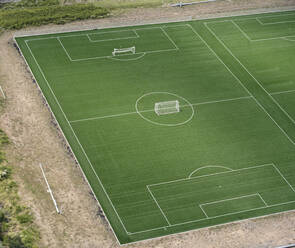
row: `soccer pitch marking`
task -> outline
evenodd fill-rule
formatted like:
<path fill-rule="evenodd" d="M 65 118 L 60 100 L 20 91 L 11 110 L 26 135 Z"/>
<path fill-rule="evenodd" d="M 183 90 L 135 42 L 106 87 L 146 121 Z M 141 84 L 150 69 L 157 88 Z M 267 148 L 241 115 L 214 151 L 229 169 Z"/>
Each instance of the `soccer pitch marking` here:
<path fill-rule="evenodd" d="M 229 22 L 232 22 L 235 27 L 251 42 L 255 42 L 266 41 L 270 40 L 283 39 L 287 39 L 291 37 L 294 37 L 295 35 L 285 36 L 280 36 L 272 38 L 268 38 L 256 39 L 251 39 L 243 29 L 233 20 L 229 20 Z"/>
<path fill-rule="evenodd" d="M 209 166 L 205 166 L 198 168 L 192 172 L 190 174 L 188 177 L 189 178 L 195 178 L 193 177 L 192 176 L 192 175 L 199 171 L 203 169 L 210 168 L 221 168 L 231 171 L 232 171 L 234 170 L 228 167 L 216 165 L 207 165 Z"/>
<path fill-rule="evenodd" d="M 225 44 L 213 31 L 208 25 L 211 22 L 204 22 L 205 26 L 208 30 L 219 42 L 236 60 L 254 80 L 261 88 L 272 100 L 293 123 L 294 125 L 295 123 L 294 119 L 281 107 L 281 106 L 272 96 L 262 85 L 250 72 L 241 62 Z M 251 95 L 256 102 L 262 109 L 273 121 L 289 140 L 294 146 L 295 144 L 295 143 L 289 136 L 280 126 L 267 111 L 259 102 L 247 88 L 238 78 L 229 68 L 216 53 L 207 43 L 197 32 L 193 27 L 191 27 L 195 32 L 203 41 L 207 46 L 215 55 L 224 65 L 237 80 L 248 93 L 250 95 Z M 192 25 L 187 24 L 190 26 Z M 228 21 L 231 22 L 231 20 Z"/>
<path fill-rule="evenodd" d="M 140 37 L 136 31 L 135 29 L 131 29 L 131 30 L 113 31 L 104 32 L 100 32 L 88 34 L 85 35 L 87 36 L 89 41 L 92 42 L 101 42 L 115 40 L 132 39 L 140 38 Z M 93 35 L 107 34 L 112 33 L 117 33 L 128 32 L 131 31 L 133 32 L 135 36 L 124 37 L 120 38 L 105 39 L 99 40 L 92 40 L 90 36 Z"/>
<path fill-rule="evenodd" d="M 285 36 L 279 36 L 274 38 L 256 39 L 252 39 L 248 36 L 246 32 L 242 30 L 242 29 L 236 22 L 236 21 L 240 21 L 255 20 L 262 26 L 279 24 L 290 23 L 295 22 L 295 20 L 293 21 L 286 21 L 269 23 L 265 23 L 261 22 L 260 18 L 269 18 L 278 17 L 291 16 L 295 16 L 295 14 L 293 13 L 291 14 L 274 15 L 262 17 L 254 17 L 244 18 L 240 18 L 233 20 L 226 20 L 214 21 L 204 22 L 204 23 L 208 29 L 207 24 L 222 23 L 228 22 L 232 22 L 236 27 L 249 41 L 254 42 L 265 41 L 270 40 L 283 39 L 287 39 L 291 37 L 294 37 L 295 35 Z"/>
<path fill-rule="evenodd" d="M 272 95 L 286 94 L 290 93 L 294 93 L 295 92 L 295 88 L 294 90 L 289 90 L 277 92 L 275 92 L 269 93 Z"/>
<path fill-rule="evenodd" d="M 268 23 L 264 23 L 259 19 L 274 18 L 272 17 L 288 16 L 295 16 L 294 12 L 293 14 L 288 14 L 276 16 L 274 14 L 274 16 L 258 17 L 255 18 L 257 21 L 258 22 L 262 25 L 270 25 L 277 24 L 290 23 L 295 22 L 295 20 L 289 21 L 284 21 L 274 22 Z"/>
<path fill-rule="evenodd" d="M 129 56 L 138 55 L 140 56 L 133 58 L 129 58 L 129 59 L 124 57 L 123 55 L 119 55 L 110 57 L 108 57 L 108 59 L 120 61 L 127 61 L 138 60 L 145 56 L 146 54 L 144 51 L 141 55 L 140 53 L 134 54 L 129 54 Z"/>
<path fill-rule="evenodd" d="M 222 200 L 221 200 L 210 202 L 199 204 L 199 206 L 202 211 L 205 215 L 207 219 L 210 218 L 212 218 L 206 212 L 203 207 L 203 206 L 210 205 L 222 202 L 230 201 L 239 199 L 252 197 L 254 196 L 258 196 L 258 197 L 265 206 L 266 208 L 268 205 L 258 192 L 253 194 L 245 195 L 243 196 L 230 198 Z M 237 213 L 239 213 L 242 211 L 236 211 L 228 214 L 224 214 L 223 216 L 230 215 Z M 255 209 L 257 208 L 252 208 Z"/>
<path fill-rule="evenodd" d="M 87 121 L 102 119 L 118 117 L 135 114 L 149 112 L 154 112 L 154 109 L 148 109 L 148 110 L 129 112 L 116 114 L 110 115 L 101 116 L 89 118 L 79 119 L 70 121 L 70 123 L 80 122 Z M 180 105 L 180 107 L 184 107 L 197 106 L 202 105 L 219 103 L 224 102 L 234 101 L 246 99 L 250 99 L 253 97 L 251 96 L 245 96 L 241 97 L 233 98 L 217 100 L 202 102 L 197 103 L 193 103 L 189 105 Z"/>
<path fill-rule="evenodd" d="M 77 136 L 67 117 L 64 112 L 60 104 L 45 75 L 34 55 L 30 47 L 29 46 L 27 41 L 25 41 L 25 43 L 29 51 L 32 56 L 35 63 L 36 63 L 37 67 L 45 81 L 47 86 L 49 89 L 52 95 L 67 123 L 70 128 L 70 129 L 74 136 L 85 157 L 100 185 L 113 210 L 117 217 L 126 234 L 129 234 L 119 214 L 118 213 L 105 189 L 105 188 L 97 174 L 85 150 Z M 82 172 L 92 191 L 93 192 L 92 187 L 90 185 L 80 165 L 79 165 Z M 97 198 L 94 193 L 95 198 L 101 207 L 104 213 L 106 213 L 105 212 L 102 206 L 99 202 Z M 72 147 L 68 142 L 68 144 L 72 151 L 73 151 Z M 109 223 L 111 222 L 108 219 L 106 215 L 105 215 Z M 110 226 L 114 233 L 115 233 L 111 225 L 111 223 Z M 115 235 L 117 240 L 118 240 L 116 235 Z M 32 72 L 31 70 L 32 75 L 34 75 Z M 41 92 L 43 91 L 40 88 Z M 77 159 L 76 157 L 76 161 L 78 161 Z M 61 127 L 60 130 L 62 130 Z M 73 154 L 75 154 L 74 151 Z M 57 121 L 56 117 L 55 118 Z"/>
<path fill-rule="evenodd" d="M 30 47 L 29 46 L 27 41 L 25 41 L 26 47 L 27 45 L 28 50 L 37 66 L 37 67 L 45 81 L 48 88 L 59 108 L 67 123 L 71 130 L 75 139 L 80 147 L 85 157 L 98 181 L 100 185 L 115 213 L 124 230 L 127 234 L 136 234 L 128 232 L 122 220 L 116 210 L 100 179 L 94 169 L 93 166 L 86 153 L 70 123 L 61 106 L 49 83 L 47 79 L 44 74 L 44 73 L 36 59 Z M 160 227 L 158 228 L 147 230 L 147 231 L 156 230 L 166 228 L 164 227 Z M 253 96 L 249 96 L 247 97 L 242 97 L 245 98 L 250 98 Z M 213 101 L 210 103 L 214 103 L 219 101 Z M 82 172 L 85 178 L 85 173 L 84 175 L 82 168 L 81 170 Z M 72 146 L 68 143 L 70 148 Z M 223 101 L 229 101 L 227 100 L 220 100 Z M 205 103 L 198 103 L 201 104 L 207 104 Z M 33 76 L 34 78 L 34 74 L 31 72 Z M 112 230 L 113 230 L 112 226 L 110 226 Z M 88 183 L 89 184 L 88 180 L 86 180 Z M 96 197 L 95 197 L 97 201 L 98 201 Z M 285 203 L 283 204 L 287 204 L 289 203 Z M 139 233 L 141 232 L 137 232 L 135 233 Z M 236 99 L 231 99 L 234 100 Z M 285 212 L 287 211 L 282 211 Z M 258 216 L 261 217 L 263 216 Z"/>
<path fill-rule="evenodd" d="M 140 117 L 149 122 L 156 125 L 165 126 L 178 126 L 183 125 L 187 123 L 192 120 L 193 116 L 194 116 L 195 112 L 193 105 L 186 99 L 185 98 L 173 93 L 165 92 L 151 92 L 143 95 L 136 100 L 135 106 L 136 112 Z M 177 98 L 181 99 L 187 103 L 187 104 L 180 107 L 190 106 L 192 112 L 189 118 L 186 120 L 185 121 L 173 124 L 166 124 L 154 121 L 151 120 L 144 116 L 141 111 L 138 110 L 138 103 L 145 97 L 150 95 L 154 95 L 155 94 L 165 94 L 173 96 Z M 150 110 L 148 110 L 144 112 L 150 112 Z"/>
<path fill-rule="evenodd" d="M 146 54 L 155 53 L 167 52 L 172 51 L 177 51 L 180 49 L 179 48 L 173 40 L 167 33 L 164 29 L 165 28 L 169 28 L 174 26 L 171 26 L 167 27 L 158 27 L 144 28 L 132 29 L 120 31 L 115 31 L 119 33 L 119 32 L 134 31 L 137 35 L 139 37 L 131 37 L 134 38 L 140 38 L 140 35 L 137 34 L 136 30 L 141 30 L 158 29 L 162 31 L 165 36 L 171 43 L 174 47 L 173 49 L 165 49 L 153 50 L 141 52 L 137 52 L 133 54 L 133 55 L 139 54 L 137 55 L 142 55 L 142 56 L 135 59 L 138 59 L 142 57 Z M 73 59 L 68 52 L 60 38 L 67 37 L 75 37 L 75 35 L 71 35 L 69 36 L 63 36 L 49 37 L 48 39 L 53 38 L 56 38 L 59 42 L 64 51 L 71 62 L 81 61 L 97 59 L 114 58 L 118 59 L 116 58 L 132 55 L 132 54 L 124 54 L 113 56 L 114 55 L 104 56 L 89 57 L 87 58 Z M 114 39 L 107 39 L 106 41 L 118 40 L 127 39 L 131 39 L 129 38 L 116 38 Z M 89 35 L 95 34 L 97 33 L 90 33 L 92 34 L 76 35 L 77 36 L 87 36 L 89 41 L 90 40 Z M 29 40 L 25 40 L 27 41 L 38 40 L 36 39 L 31 39 Z M 115 32 L 113 31 L 109 31 L 113 33 Z M 47 39 L 47 38 L 41 38 L 43 39 Z M 103 33 L 107 33 L 109 32 L 105 32 Z M 131 60 L 133 59 L 128 59 Z"/>
<path fill-rule="evenodd" d="M 167 220 L 168 225 L 152 229 L 137 232 L 129 233 L 134 234 L 151 231 L 176 226 L 197 222 L 205 220 L 215 219 L 221 217 L 242 213 L 273 207 L 294 203 L 295 201 L 290 201 L 269 205 L 265 201 L 261 196 L 259 192 L 252 194 L 251 195 L 256 195 L 260 198 L 264 205 L 263 207 L 258 207 L 241 211 L 237 211 L 230 213 L 209 217 L 207 213 L 204 211 L 203 206 L 204 205 L 211 204 L 219 202 L 228 201 L 236 199 L 243 198 L 250 196 L 250 195 L 246 195 L 239 197 L 227 198 L 223 200 L 196 205 L 198 206 L 202 205 L 200 208 L 206 217 L 207 218 L 203 218 L 174 224 L 171 223 L 162 209 L 155 196 L 151 192 L 151 187 L 159 185 L 171 184 L 177 182 L 185 181 L 190 180 L 195 180 L 199 178 L 208 177 L 223 174 L 234 172 L 254 169 L 268 166 L 272 166 L 278 174 L 286 183 L 291 189 L 295 194 L 295 190 L 293 187 L 282 174 L 274 163 L 265 164 L 256 166 L 239 169 L 216 173 L 194 177 L 190 178 L 190 177 L 174 180 L 147 185 L 148 191 L 158 207 L 163 216 Z M 235 220 L 230 222 L 236 222 Z M 253 218 L 258 218 L 257 216 Z"/>
<path fill-rule="evenodd" d="M 141 113 L 149 112 L 153 112 L 154 110 L 155 109 L 150 109 L 148 110 L 138 111 L 121 113 L 110 115 L 99 116 L 95 117 L 72 120 L 68 121 L 71 123 L 97 120 L 102 119 L 119 117 L 136 114 Z M 202 105 L 219 103 L 233 101 L 241 100 L 246 99 L 250 99 L 254 97 L 250 95 L 251 96 L 246 96 L 234 98 L 225 99 L 209 101 L 195 103 L 190 104 L 193 106 L 198 106 Z M 273 95 L 286 94 L 290 93 L 295 92 L 295 90 L 289 90 L 287 91 L 273 92 L 269 94 Z M 180 105 L 180 107 L 189 107 L 190 105 Z"/>

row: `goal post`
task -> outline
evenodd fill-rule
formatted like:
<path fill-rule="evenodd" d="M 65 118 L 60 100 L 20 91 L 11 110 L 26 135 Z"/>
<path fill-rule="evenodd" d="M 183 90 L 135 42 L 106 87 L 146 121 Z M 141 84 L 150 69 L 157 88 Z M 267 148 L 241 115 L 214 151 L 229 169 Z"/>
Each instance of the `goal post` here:
<path fill-rule="evenodd" d="M 158 116 L 163 115 L 176 113 L 180 112 L 179 100 L 174 100 L 172 101 L 168 101 L 155 103 L 154 110 L 155 112 Z"/>
<path fill-rule="evenodd" d="M 132 52 L 130 53 L 135 54 L 135 46 L 131 46 L 133 47 L 123 48 L 114 48 L 113 52 L 112 53 L 113 56 L 116 56 L 117 54 L 126 53 Z"/>

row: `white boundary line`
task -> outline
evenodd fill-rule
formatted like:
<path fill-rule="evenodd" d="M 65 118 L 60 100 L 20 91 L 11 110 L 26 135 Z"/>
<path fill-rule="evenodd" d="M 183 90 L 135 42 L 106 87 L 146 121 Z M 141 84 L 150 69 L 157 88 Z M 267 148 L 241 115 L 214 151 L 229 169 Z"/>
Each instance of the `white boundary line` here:
<path fill-rule="evenodd" d="M 130 54 L 123 54 L 115 56 L 109 55 L 84 58 L 73 59 L 70 55 L 63 43 L 61 39 L 62 38 L 85 36 L 88 37 L 89 42 L 93 42 L 95 41 L 91 41 L 89 35 L 96 34 L 96 33 L 88 33 L 84 34 L 71 35 L 59 36 L 53 36 L 44 38 L 40 38 L 30 39 L 25 40 L 26 43 L 33 41 L 43 40 L 50 39 L 57 39 L 59 42 L 64 51 L 71 62 L 83 61 L 90 60 L 112 58 L 116 57 L 117 61 L 119 57 L 130 56 Z M 138 37 L 134 37 L 134 38 L 138 38 L 140 37 L 137 32 L 138 29 L 139 31 L 144 30 L 157 29 L 161 30 L 161 31 L 174 47 L 175 48 L 168 49 L 164 49 L 147 51 L 134 53 L 134 55 L 138 54 L 142 55 L 142 56 L 135 58 L 138 59 L 142 57 L 146 54 L 155 53 L 159 53 L 163 52 L 178 51 L 179 49 L 175 43 L 172 39 L 167 33 L 164 29 L 164 28 L 160 26 L 158 27 L 140 28 L 134 29 L 130 29 L 119 31 L 110 31 L 111 34 L 112 33 L 117 32 L 121 32 L 132 31 L 136 33 Z M 117 39 L 109 39 L 105 41 L 128 39 L 126 38 L 119 38 Z M 134 59 L 127 59 L 130 60 L 136 60 Z M 110 32 L 103 32 L 104 33 L 109 33 Z"/>
<path fill-rule="evenodd" d="M 258 42 L 272 40 L 283 39 L 287 39 L 291 37 L 294 37 L 295 35 L 294 33 L 294 35 L 284 36 L 279 36 L 271 38 L 252 39 L 249 36 L 234 20 L 228 20 L 227 22 L 232 22 L 235 27 L 251 42 Z M 252 19 L 248 19 L 246 20 L 250 20 Z M 214 22 L 217 23 L 219 22 Z M 223 21 L 225 22 L 227 21 Z"/>
<path fill-rule="evenodd" d="M 286 179 L 277 167 L 273 164 L 273 166 L 276 170 L 281 176 L 284 180 L 290 187 L 293 191 L 295 194 L 295 190 L 292 186 Z"/>
<path fill-rule="evenodd" d="M 75 154 L 62 129 L 58 121 L 47 100 L 47 99 L 44 94 L 38 83 L 37 84 L 37 86 L 43 97 L 43 99 L 45 99 L 48 104 L 47 105 L 59 128 L 65 140 L 73 155 L 75 160 L 79 166 L 80 169 L 85 180 L 89 186 L 90 189 L 93 195 L 104 214 L 105 217 L 108 223 L 110 228 L 113 232 L 118 244 L 121 244 L 116 235 L 116 233 L 111 225 L 107 215 L 106 215 L 102 205 L 101 205 L 88 180 Z M 14 37 L 13 39 L 19 50 L 21 55 L 23 58 L 32 76 L 36 82 L 37 82 L 33 72 L 32 71 L 19 46 Z M 69 125 L 72 132 L 74 131 L 66 118 L 68 125 Z M 25 43 L 27 46 L 31 54 L 31 50 L 29 47 L 27 43 Z M 39 70 L 40 67 L 39 64 L 35 62 Z M 44 76 L 45 81 L 48 87 L 48 82 Z M 126 231 L 124 224 L 122 228 Z M 44 75 L 41 69 L 41 75 Z M 64 114 L 63 110 L 61 108 L 61 112 Z M 35 57 L 33 56 L 34 61 L 36 61 Z M 51 89 L 51 94 L 52 92 L 52 88 L 48 88 Z M 119 221 L 121 221 L 120 217 L 119 216 Z M 54 98 L 54 96 L 56 95 L 52 94 Z M 74 132 L 75 137 L 77 138 Z M 100 184 L 102 183 L 99 180 Z M 57 101 L 56 99 L 55 97 L 55 101 Z M 104 189 L 103 187 L 102 185 L 102 189 Z M 58 106 L 60 107 L 59 103 Z M 82 150 L 83 152 L 83 147 Z M 88 158 L 87 156 L 86 159 Z M 108 199 L 108 194 L 107 197 Z"/>
<path fill-rule="evenodd" d="M 265 206 L 269 206 L 268 205 L 264 199 L 262 197 L 260 193 L 257 193 L 257 194 L 261 199 L 265 205 Z"/>
<path fill-rule="evenodd" d="M 295 122 L 293 118 L 289 115 L 271 95 L 263 86 L 250 72 L 241 62 L 233 53 L 225 44 L 208 26 L 207 23 L 204 23 L 206 27 L 217 39 L 226 49 L 236 60 L 246 71 L 262 89 L 273 101 L 285 114 L 293 123 L 294 125 L 295 123 Z M 295 37 L 295 34 L 294 35 Z"/>
<path fill-rule="evenodd" d="M 136 31 L 137 30 L 130 29 L 132 30 L 116 31 L 105 32 L 97 33 L 89 33 L 85 35 L 87 36 L 89 41 L 92 42 L 102 42 L 114 40 L 118 40 L 131 39 L 135 39 L 140 37 Z M 124 32 L 128 32 L 130 31 L 134 31 L 132 32 L 136 35 L 134 36 L 124 37 L 120 38 L 116 38 L 100 40 L 92 40 L 90 36 L 106 33 L 117 33 Z"/>
<path fill-rule="evenodd" d="M 207 205 L 214 204 L 221 202 L 230 201 L 238 199 L 251 197 L 255 196 L 259 198 L 265 206 L 268 206 L 264 200 L 259 193 L 255 193 L 253 194 L 245 195 L 237 197 L 230 198 L 222 200 L 215 201 L 211 202 L 203 203 L 198 205 L 205 214 L 207 218 L 213 218 L 209 216 L 203 208 L 203 206 Z M 232 212 L 228 214 L 233 214 L 237 212 Z M 217 216 L 212 216 L 215 217 L 221 216 L 219 215 L 215 215 Z M 240 212 L 239 210 L 238 212 Z"/>
<path fill-rule="evenodd" d="M 144 51 L 140 56 L 132 58 L 128 58 L 130 59 L 123 57 L 122 58 L 122 54 L 120 55 L 109 57 L 109 59 L 120 61 L 132 61 L 141 59 L 142 57 L 146 55 L 146 54 Z M 130 56 L 132 56 L 135 54 L 130 54 Z M 140 53 L 137 53 L 138 56 Z"/>
<path fill-rule="evenodd" d="M 215 52 L 199 34 L 191 27 L 200 38 L 215 55 L 224 65 L 229 71 L 237 80 L 240 84 L 248 93 L 248 94 L 252 96 L 255 101 L 261 108 L 273 121 L 289 140 L 294 146 L 295 144 L 295 143 L 288 135 L 278 124 L 273 118 L 259 102 L 237 77 L 224 63 Z M 284 112 L 291 121 L 295 124 L 294 120 L 290 116 L 278 103 L 263 87 L 258 81 L 247 69 L 235 56 L 220 39 L 208 26 L 206 22 L 204 24 L 205 26 L 208 30 L 226 49 L 249 74 L 254 80 L 266 93 L 272 99 L 274 103 L 276 103 L 279 108 Z"/>
<path fill-rule="evenodd" d="M 249 167 L 239 169 L 233 170 L 235 169 L 231 169 L 230 171 L 219 172 L 211 174 L 204 175 L 193 177 L 189 178 L 191 177 L 184 178 L 168 181 L 152 184 L 147 185 L 150 187 L 155 186 L 156 186 L 160 185 L 173 183 L 182 181 L 195 180 L 199 178 L 208 177 L 223 174 L 239 171 L 249 170 L 250 169 L 254 169 L 262 167 L 270 166 L 274 163 L 268 163 L 266 164 L 265 164 Z"/>
<path fill-rule="evenodd" d="M 41 163 L 39 163 L 40 168 L 45 181 L 48 189 L 47 191 L 50 195 L 53 202 L 56 210 L 59 215 L 61 213 L 59 209 L 56 201 L 53 195 L 53 193 L 49 184 L 46 177 L 45 173 L 43 169 L 43 167 Z"/>
<path fill-rule="evenodd" d="M 169 226 L 171 226 L 171 225 L 167 217 L 164 212 L 161 208 L 153 194 L 150 190 L 148 184 L 146 187 L 148 191 L 152 197 L 152 198 L 158 207 L 162 214 Z"/>
<path fill-rule="evenodd" d="M 295 35 L 293 36 L 284 37 L 280 38 L 288 41 L 290 41 L 295 42 Z M 293 38 L 293 39 L 292 40 L 292 38 Z"/>
<path fill-rule="evenodd" d="M 110 115 L 94 117 L 90 118 L 80 119 L 70 121 L 70 123 L 80 122 L 87 121 L 102 119 L 109 118 L 118 117 L 135 114 L 148 112 L 152 112 L 155 110 L 153 109 L 148 109 L 150 110 L 145 110 L 136 112 L 136 111 Z M 198 103 L 181 105 L 180 107 L 186 107 L 203 105 L 210 104 L 225 102 L 240 100 L 246 99 L 250 99 L 253 97 L 251 96 L 245 96 L 243 97 L 232 98 L 226 99 L 218 100 L 202 102 Z"/>
<path fill-rule="evenodd" d="M 206 217 L 208 220 L 209 218 L 209 217 L 204 209 L 203 208 L 201 203 L 199 206 L 199 207 Z"/>
<path fill-rule="evenodd" d="M 190 174 L 188 177 L 188 178 L 192 178 L 192 175 L 198 171 L 206 168 L 215 168 L 213 167 L 228 169 L 226 170 L 232 171 L 234 170 L 228 167 L 216 165 L 207 165 L 209 166 L 204 166 L 196 169 L 192 172 Z"/>
<path fill-rule="evenodd" d="M 261 19 L 266 18 L 264 19 L 269 18 L 278 17 L 276 16 L 268 16 L 266 17 L 256 17 L 255 19 L 262 25 L 273 25 L 277 24 L 290 23 L 295 22 L 295 20 L 289 21 L 278 22 L 264 23 L 259 19 Z M 295 16 L 295 14 L 290 14 L 288 15 L 283 15 L 286 16 Z"/>
<path fill-rule="evenodd" d="M 4 92 L 1 86 L 0 85 L 0 90 L 2 95 L 5 100 L 6 98 L 5 93 Z"/>
<path fill-rule="evenodd" d="M 103 212 L 104 212 L 103 208 L 99 202 L 94 192 L 82 169 L 80 164 L 67 139 L 58 121 L 49 104 L 48 103 L 48 107 L 52 115 L 56 121 L 63 136 L 68 146 L 71 150 L 76 162 L 78 164 L 83 176 L 94 196 L 96 200 L 101 207 Z M 290 9 L 288 10 L 284 10 L 266 11 L 258 13 L 251 13 L 232 15 L 225 15 L 220 17 L 216 17 L 193 19 L 196 20 L 205 20 L 216 19 L 236 17 L 245 16 L 250 16 L 271 13 L 277 13 L 290 12 L 295 10 L 295 9 Z M 225 223 L 213 225 L 214 226 L 222 226 L 227 225 L 231 223 L 237 223 L 244 222 L 250 219 L 254 220 L 255 219 L 260 219 L 265 217 L 278 215 L 283 213 L 294 212 L 295 210 L 284 210 L 278 212 L 245 219 L 242 220 L 232 221 Z M 21 50 L 16 41 L 16 38 L 21 37 L 27 37 L 39 35 L 43 35 L 61 33 L 67 33 L 64 31 L 58 32 L 55 31 L 46 33 L 38 34 L 29 34 L 17 36 L 14 34 L 13 39 L 19 50 L 26 64 L 34 79 L 37 81 Z M 162 238 L 160 237 L 150 238 L 148 239 L 131 242 L 125 244 L 121 244 L 116 235 L 108 219 L 107 215 L 105 215 L 111 229 L 112 230 L 117 241 L 121 246 L 133 243 L 143 242 L 148 240 L 152 240 Z M 192 20 L 190 16 L 190 20 L 184 20 L 172 21 L 149 23 L 138 24 L 138 26 L 143 26 L 148 25 L 168 23 L 177 23 Z M 191 230 L 188 231 L 178 232 L 164 236 L 174 236 L 181 233 L 187 233 L 193 231 Z M 46 102 L 48 101 L 40 87 L 38 83 L 37 86 Z M 81 29 L 79 30 L 73 30 L 68 32 L 68 33 L 81 31 L 85 31 L 90 29 Z M 116 26 L 108 27 L 102 27 L 105 28 L 115 28 L 124 27 L 124 25 L 120 26 Z M 204 228 L 208 229 L 210 226 L 199 228 L 200 229 L 204 229 Z M 156 230 L 163 229 L 161 227 L 153 229 Z M 129 27 L 131 24 L 125 26 Z M 208 47 L 211 51 L 213 50 L 209 47 Z M 220 60 L 218 56 L 216 57 Z M 237 79 L 235 75 L 233 76 Z M 271 120 L 273 118 L 270 116 Z"/>
<path fill-rule="evenodd" d="M 239 197 L 228 198 L 226 199 L 214 201 L 200 204 L 200 205 L 204 206 L 202 205 L 209 205 L 221 202 L 229 201 L 238 199 L 250 197 L 254 196 L 258 196 L 260 198 L 258 193 L 254 193 L 252 194 L 239 196 Z M 264 202 L 264 201 L 262 202 L 266 205 Z"/>
<path fill-rule="evenodd" d="M 26 42 L 27 47 L 31 54 L 39 70 L 45 81 L 57 104 L 63 115 L 73 134 L 83 153 L 88 162 L 91 167 L 93 172 L 101 186 L 111 205 L 123 227 L 126 233 L 129 233 L 126 229 L 122 221 L 113 204 L 105 189 L 92 164 L 78 138 L 77 137 L 75 132 L 67 118 L 59 102 L 47 80 L 47 79 L 44 74 L 44 73 L 31 50 L 31 49 Z"/>
<path fill-rule="evenodd" d="M 183 222 L 181 223 L 171 224 L 168 226 L 164 226 L 152 229 L 150 229 L 142 231 L 130 233 L 131 235 L 150 231 L 171 227 L 188 224 L 188 223 L 192 223 L 202 221 L 208 219 L 214 219 L 220 217 L 232 215 L 240 213 L 248 212 L 257 210 L 265 208 L 269 208 L 288 204 L 293 203 L 295 202 L 295 200 L 276 204 L 268 205 L 260 195 L 259 193 L 256 193 L 261 199 L 265 206 L 251 209 L 247 210 L 239 211 L 232 213 L 210 217 L 204 212 L 204 214 L 208 217 L 206 218 L 205 218 L 194 220 Z M 250 169 L 254 169 L 267 166 L 271 166 L 279 175 L 292 190 L 295 194 L 295 190 L 280 172 L 274 164 L 275 163 L 268 163 L 270 164 L 266 164 L 250 167 L 223 172 L 206 175 L 190 178 L 184 178 L 170 181 L 153 184 L 147 185 L 147 187 L 149 187 L 166 184 L 189 180 L 195 180 L 199 178 L 222 174 L 229 173 L 246 170 Z M 256 217 L 252 218 L 246 218 L 249 219 L 253 219 L 258 218 L 260 217 Z M 226 200 L 235 199 L 233 198 L 228 198 L 230 199 L 226 199 Z M 162 208 L 161 210 L 161 214 L 163 212 Z M 232 221 L 235 222 L 239 222 L 237 221 Z M 157 205 L 159 205 L 158 203 L 157 201 Z M 289 211 L 293 211 L 295 210 L 291 210 Z M 159 209 L 160 211 L 160 206 Z M 284 212 L 286 211 L 281 211 Z M 274 214 L 269 214 L 272 215 Z M 264 215 L 267 216 L 269 215 Z"/>
<path fill-rule="evenodd" d="M 179 50 L 178 46 L 176 44 L 173 40 L 167 33 L 164 29 L 165 28 L 161 27 L 160 28 L 165 35 L 170 41 L 174 46 L 176 50 Z"/>
<path fill-rule="evenodd" d="M 57 39 L 63 49 L 67 56 L 70 61 L 74 61 L 69 54 L 65 48 L 59 37 Z M 28 46 L 27 42 L 31 40 L 27 40 L 25 41 L 27 45 Z"/>
<path fill-rule="evenodd" d="M 269 93 L 272 95 L 285 94 L 290 93 L 294 93 L 295 92 L 295 88 L 294 90 L 289 90 L 277 92 L 275 92 Z"/>

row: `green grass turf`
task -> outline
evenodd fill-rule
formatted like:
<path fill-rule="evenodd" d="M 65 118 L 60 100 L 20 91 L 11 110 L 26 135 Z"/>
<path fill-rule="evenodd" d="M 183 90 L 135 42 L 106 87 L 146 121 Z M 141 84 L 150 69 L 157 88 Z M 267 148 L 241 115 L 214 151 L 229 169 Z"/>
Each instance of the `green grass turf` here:
<path fill-rule="evenodd" d="M 15 38 L 21 50 L 61 127 L 112 227 L 119 241 L 123 244 L 161 236 L 295 209 L 295 104 L 294 100 L 295 88 L 295 12 L 283 12 L 256 15 L 164 24 L 103 29 Z M 178 100 L 181 106 L 179 113 L 158 117 L 153 110 L 155 102 Z M 112 57 L 112 49 L 136 46 L 136 54 L 126 54 Z"/>

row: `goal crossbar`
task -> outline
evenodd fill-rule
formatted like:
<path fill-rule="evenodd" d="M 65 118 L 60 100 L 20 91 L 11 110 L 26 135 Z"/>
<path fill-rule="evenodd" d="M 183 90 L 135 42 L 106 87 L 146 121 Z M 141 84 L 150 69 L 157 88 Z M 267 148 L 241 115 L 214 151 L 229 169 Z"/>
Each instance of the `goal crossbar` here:
<path fill-rule="evenodd" d="M 131 52 L 133 54 L 135 54 L 135 46 L 127 48 L 114 48 L 114 52 L 113 50 L 112 54 L 114 56 L 117 54 Z"/>

